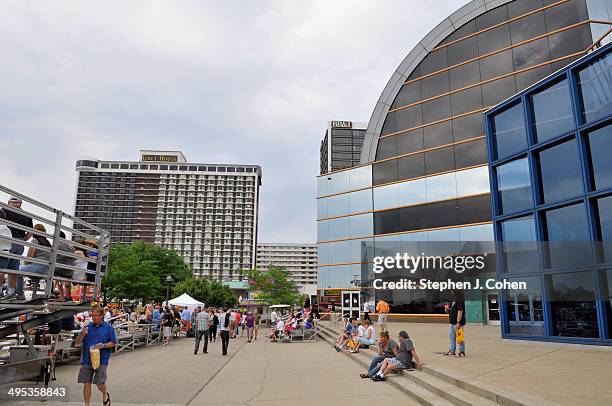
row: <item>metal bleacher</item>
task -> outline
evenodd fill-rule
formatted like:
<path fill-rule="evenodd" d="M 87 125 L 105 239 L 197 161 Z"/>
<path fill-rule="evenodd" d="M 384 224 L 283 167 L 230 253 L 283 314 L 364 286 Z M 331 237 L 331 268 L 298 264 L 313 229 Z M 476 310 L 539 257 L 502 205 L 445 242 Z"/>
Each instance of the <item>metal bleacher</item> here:
<path fill-rule="evenodd" d="M 6 251 L 0 252 L 0 257 L 10 258 L 20 261 L 22 266 L 26 262 L 42 264 L 47 273 L 40 274 L 5 268 L 0 268 L 0 282 L 8 280 L 8 275 L 14 275 L 30 282 L 38 281 L 36 292 L 24 285 L 25 297 L 6 295 L 4 285 L 0 303 L 0 385 L 20 380 L 33 379 L 43 380 L 47 384 L 50 377 L 55 348 L 61 347 L 54 341 L 50 345 L 36 344 L 32 341 L 31 334 L 38 329 L 46 328 L 48 324 L 73 316 L 79 312 L 90 309 L 93 300 L 99 297 L 101 277 L 105 274 L 110 237 L 108 232 L 0 184 L 0 208 L 6 213 L 10 211 L 30 218 L 34 224 L 41 223 L 47 231 L 43 232 L 0 217 L 0 225 L 46 238 L 50 242 L 50 247 L 0 235 L 0 239 L 11 243 L 13 247 L 19 245 L 24 247 L 24 255 L 13 254 Z M 54 282 L 72 286 L 80 286 L 82 293 L 70 301 L 54 297 Z M 30 247 L 50 253 L 49 260 L 24 257 Z M 89 253 L 89 257 L 83 257 L 60 247 L 60 242 L 65 246 L 85 249 Z M 22 200 L 21 208 L 13 207 L 7 203 L 12 196 Z M 87 268 L 74 266 L 76 260 L 80 260 L 81 264 L 86 263 Z M 72 273 L 71 277 L 56 275 L 58 269 L 64 275 Z M 59 340 L 62 334 L 56 334 L 52 339 Z M 66 235 L 65 239 L 60 237 L 61 230 Z M 41 282 L 45 289 L 41 289 Z"/>

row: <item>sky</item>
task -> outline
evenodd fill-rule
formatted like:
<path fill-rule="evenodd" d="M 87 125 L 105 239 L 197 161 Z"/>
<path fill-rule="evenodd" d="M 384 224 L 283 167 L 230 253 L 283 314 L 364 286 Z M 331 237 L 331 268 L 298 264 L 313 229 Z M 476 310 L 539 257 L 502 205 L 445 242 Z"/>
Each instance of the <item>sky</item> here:
<path fill-rule="evenodd" d="M 75 159 L 85 157 L 107 160 L 138 160 L 140 149 L 181 150 L 190 162 L 256 164 L 262 167 L 259 230 L 259 242 L 316 242 L 316 177 L 319 172 L 319 147 L 329 120 L 368 121 L 385 84 L 406 55 L 437 24 L 468 0 L 397 0 L 119 1 L 92 2 L 3 0 L 0 17 L 0 183 L 72 215 L 76 183 Z"/>

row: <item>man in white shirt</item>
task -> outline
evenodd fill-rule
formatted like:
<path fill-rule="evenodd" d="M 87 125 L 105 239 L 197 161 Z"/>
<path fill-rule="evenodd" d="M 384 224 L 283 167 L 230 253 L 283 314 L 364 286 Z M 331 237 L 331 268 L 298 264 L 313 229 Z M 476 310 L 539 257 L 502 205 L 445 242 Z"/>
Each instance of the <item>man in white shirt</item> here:
<path fill-rule="evenodd" d="M 278 316 L 275 310 L 274 309 L 271 313 L 270 318 L 271 316 L 271 324 L 274 325 L 276 324 Z"/>
<path fill-rule="evenodd" d="M 3 253 L 7 253 L 10 251 L 12 244 L 11 242 L 6 240 L 0 239 L 0 269 L 6 269 L 10 259 L 2 256 Z M 12 238 L 12 233 L 10 229 L 4 224 L 0 224 L 0 236 L 5 237 Z M 3 209 L 0 208 L 0 219 L 6 219 L 6 214 Z"/>
<path fill-rule="evenodd" d="M 372 323 L 370 317 L 369 318 L 370 307 L 369 303 L 366 299 L 363 304 L 363 309 L 364 315 L 363 319 L 366 320 L 367 320 L 371 323 Z"/>

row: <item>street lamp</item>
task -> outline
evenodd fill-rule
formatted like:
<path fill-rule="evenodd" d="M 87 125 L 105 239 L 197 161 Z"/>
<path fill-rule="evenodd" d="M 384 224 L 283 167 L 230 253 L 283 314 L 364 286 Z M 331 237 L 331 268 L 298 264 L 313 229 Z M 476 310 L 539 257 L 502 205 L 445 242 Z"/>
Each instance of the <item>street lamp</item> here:
<path fill-rule="evenodd" d="M 169 297 L 169 291 L 170 285 L 173 281 L 173 278 L 169 275 L 165 278 L 166 288 L 166 306 L 168 305 Z"/>

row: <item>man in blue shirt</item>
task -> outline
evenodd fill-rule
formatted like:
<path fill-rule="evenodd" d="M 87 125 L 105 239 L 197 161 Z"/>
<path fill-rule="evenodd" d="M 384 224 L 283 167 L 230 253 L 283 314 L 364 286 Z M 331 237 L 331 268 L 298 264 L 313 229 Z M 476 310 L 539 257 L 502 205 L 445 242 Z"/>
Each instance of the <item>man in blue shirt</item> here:
<path fill-rule="evenodd" d="M 159 327 L 161 319 L 161 315 L 159 307 L 159 305 L 157 305 L 154 310 L 152 316 L 153 323 L 156 325 L 155 329 L 156 331 L 159 330 Z"/>
<path fill-rule="evenodd" d="M 92 311 L 92 317 L 93 321 L 82 330 L 76 341 L 77 345 L 83 344 L 81 362 L 81 366 L 78 377 L 78 383 L 84 383 L 83 395 L 85 405 L 88 406 L 91 398 L 91 384 L 94 383 L 102 393 L 102 398 L 104 406 L 110 406 L 110 397 L 105 384 L 107 376 L 107 367 L 111 353 L 111 349 L 115 347 L 116 341 L 115 331 L 111 325 L 103 321 L 104 315 L 104 310 L 100 307 L 95 307 Z M 97 369 L 93 369 L 90 356 L 90 347 L 97 347 L 100 351 L 100 364 Z"/>

